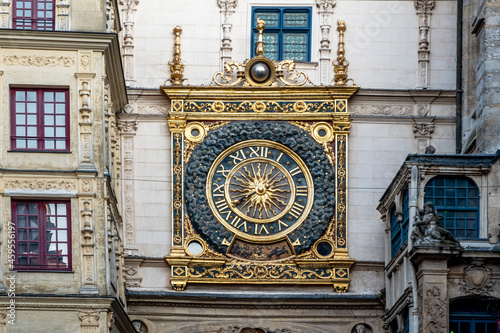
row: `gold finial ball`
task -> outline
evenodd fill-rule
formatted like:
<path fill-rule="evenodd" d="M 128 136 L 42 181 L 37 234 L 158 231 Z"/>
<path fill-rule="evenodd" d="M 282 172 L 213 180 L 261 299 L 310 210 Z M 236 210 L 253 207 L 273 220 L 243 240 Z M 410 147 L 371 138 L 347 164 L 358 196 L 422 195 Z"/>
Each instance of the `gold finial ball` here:
<path fill-rule="evenodd" d="M 257 25 L 256 27 L 259 32 L 261 32 L 265 29 L 266 25 L 266 22 L 263 20 L 259 18 L 257 18 Z"/>
<path fill-rule="evenodd" d="M 182 28 L 178 25 L 172 30 L 176 33 L 178 33 L 182 32 Z"/>

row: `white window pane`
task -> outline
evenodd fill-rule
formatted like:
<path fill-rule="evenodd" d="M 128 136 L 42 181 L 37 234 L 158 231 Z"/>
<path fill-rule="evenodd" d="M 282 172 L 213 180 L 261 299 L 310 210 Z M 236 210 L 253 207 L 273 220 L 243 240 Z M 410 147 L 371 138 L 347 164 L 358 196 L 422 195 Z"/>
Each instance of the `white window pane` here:
<path fill-rule="evenodd" d="M 66 242 L 67 240 L 67 234 L 66 230 L 59 230 L 57 231 L 58 241 L 61 242 L 61 241 Z"/>
<path fill-rule="evenodd" d="M 25 113 L 26 111 L 26 104 L 24 103 L 16 103 L 16 113 Z"/>
<path fill-rule="evenodd" d="M 64 114 L 65 112 L 65 105 L 63 104 L 56 104 L 56 113 L 60 114 Z"/>
<path fill-rule="evenodd" d="M 54 137 L 54 128 L 52 127 L 46 127 L 45 130 L 45 137 Z"/>
<path fill-rule="evenodd" d="M 51 115 L 46 115 L 44 118 L 44 124 L 47 126 L 54 125 L 54 117 Z"/>
<path fill-rule="evenodd" d="M 27 128 L 27 136 L 30 137 L 36 137 L 37 135 L 37 128 L 35 127 L 31 127 L 31 126 Z"/>
<path fill-rule="evenodd" d="M 26 10 L 25 13 L 25 17 L 31 17 L 32 13 L 31 15 L 32 11 L 30 10 Z"/>
<path fill-rule="evenodd" d="M 47 102 L 53 102 L 54 100 L 54 93 L 52 92 L 44 92 L 44 101 Z"/>
<path fill-rule="evenodd" d="M 67 205 L 65 204 L 60 203 L 58 204 L 57 205 L 57 214 L 60 215 L 66 215 L 67 213 Z"/>
<path fill-rule="evenodd" d="M 31 9 L 32 8 L 32 4 L 31 1 L 27 1 L 26 3 L 25 1 L 25 8 L 27 8 Z"/>
<path fill-rule="evenodd" d="M 30 125 L 36 125 L 37 123 L 36 119 L 36 115 L 28 114 L 27 117 L 27 124 Z"/>
<path fill-rule="evenodd" d="M 56 92 L 56 102 L 65 102 L 65 92 Z"/>
<path fill-rule="evenodd" d="M 58 244 L 58 249 L 60 253 L 57 254 L 60 254 L 67 255 L 68 253 L 68 248 L 67 244 L 63 244 L 65 243 L 61 244 Z"/>
<path fill-rule="evenodd" d="M 29 139 L 31 140 L 26 140 L 28 141 L 27 144 L 27 148 L 30 149 L 36 149 L 37 147 L 37 140 Z"/>
<path fill-rule="evenodd" d="M 46 8 L 47 10 L 51 10 L 52 8 L 52 2 L 51 4 L 50 2 L 46 4 Z"/>
<path fill-rule="evenodd" d="M 60 138 L 64 138 L 65 136 L 65 128 L 61 127 L 57 127 L 56 130 L 56 137 Z"/>
<path fill-rule="evenodd" d="M 57 220 L 57 228 L 67 228 L 67 218 L 65 217 L 58 217 Z"/>
<path fill-rule="evenodd" d="M 37 112 L 36 103 L 28 103 L 27 106 L 27 113 L 35 113 Z"/>
<path fill-rule="evenodd" d="M 45 149 L 55 149 L 54 144 L 54 140 L 45 140 Z"/>
<path fill-rule="evenodd" d="M 28 91 L 27 94 L 27 101 L 31 101 L 32 102 L 36 101 L 36 92 L 34 91 Z"/>
<path fill-rule="evenodd" d="M 38 9 L 39 9 L 43 10 L 44 8 L 44 3 L 42 2 L 40 3 L 38 3 Z"/>
<path fill-rule="evenodd" d="M 53 13 L 49 11 L 50 12 L 44 12 L 47 14 L 45 14 L 46 16 L 45 17 L 49 19 L 52 18 L 53 14 Z M 47 22 L 47 25 L 49 25 L 49 22 Z"/>
<path fill-rule="evenodd" d="M 50 114 L 54 113 L 54 105 L 51 103 L 46 103 L 44 106 L 44 112 L 46 113 L 50 113 Z"/>
<path fill-rule="evenodd" d="M 26 123 L 25 119 L 25 115 L 16 115 L 16 124 L 19 125 L 25 125 Z"/>
<path fill-rule="evenodd" d="M 26 136 L 26 128 L 22 126 L 18 126 L 17 128 L 16 126 L 16 136 Z"/>
<path fill-rule="evenodd" d="M 16 10 L 16 13 L 18 17 L 22 17 L 23 15 L 23 10 L 18 10 L 20 9 Z"/>
<path fill-rule="evenodd" d="M 22 148 L 22 149 L 26 148 L 26 144 L 25 140 L 19 139 L 17 139 L 16 142 L 16 148 Z"/>
<path fill-rule="evenodd" d="M 62 126 L 60 125 L 65 125 L 65 116 L 63 115 L 59 115 L 57 116 L 56 117 L 56 125 Z"/>
<path fill-rule="evenodd" d="M 67 149 L 66 148 L 66 144 L 65 140 L 56 140 L 56 149 L 61 150 Z"/>
<path fill-rule="evenodd" d="M 25 92 L 23 91 L 16 91 L 15 96 L 16 101 L 25 101 Z"/>
<path fill-rule="evenodd" d="M 50 203 L 46 204 L 46 206 L 47 211 L 46 215 L 54 215 L 56 213 L 55 208 L 56 208 L 55 203 Z"/>

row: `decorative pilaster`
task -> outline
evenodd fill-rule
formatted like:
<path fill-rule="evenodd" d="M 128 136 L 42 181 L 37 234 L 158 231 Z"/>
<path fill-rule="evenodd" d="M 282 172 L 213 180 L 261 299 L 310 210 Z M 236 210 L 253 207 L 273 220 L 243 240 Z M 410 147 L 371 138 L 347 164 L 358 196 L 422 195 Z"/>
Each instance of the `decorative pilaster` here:
<path fill-rule="evenodd" d="M 231 60 L 232 45 L 232 41 L 230 37 L 231 33 L 232 26 L 232 22 L 231 18 L 235 11 L 235 9 L 238 3 L 238 0 L 218 0 L 218 4 L 220 9 L 221 18 L 222 26 L 221 24 L 222 32 L 221 57 L 221 70 L 225 63 Z"/>
<path fill-rule="evenodd" d="M 121 190 L 122 190 L 122 210 L 124 213 L 124 236 L 125 246 L 128 251 L 137 250 L 133 248 L 135 244 L 135 209 L 134 205 L 135 201 L 134 196 L 134 162 L 133 158 L 134 146 L 134 139 L 137 129 L 137 123 L 134 119 L 133 121 L 120 121 L 118 124 L 121 140 L 121 145 L 123 148 L 122 162 L 123 160 L 123 178 Z"/>
<path fill-rule="evenodd" d="M 331 20 L 333 13 L 333 9 L 336 4 L 336 0 L 316 0 L 316 5 L 318 8 L 318 13 L 320 17 L 321 40 L 320 45 L 320 80 L 321 84 L 327 84 L 331 81 L 330 76 L 330 70 L 329 66 L 331 59 L 330 55 L 331 53 L 330 42 Z"/>
<path fill-rule="evenodd" d="M 5 327 L 7 323 L 8 318 L 7 317 L 7 310 L 0 310 L 0 333 L 4 333 L 5 331 Z"/>
<path fill-rule="evenodd" d="M 0 28 L 9 28 L 10 26 L 10 4 L 11 6 L 10 0 L 2 0 L 0 3 Z"/>
<path fill-rule="evenodd" d="M 85 333 L 91 333 L 98 332 L 99 326 L 99 322 L 100 316 L 99 312 L 85 311 L 79 311 L 79 313 L 78 313 L 81 323 L 80 323 L 82 331 L 80 332 Z"/>
<path fill-rule="evenodd" d="M 135 83 L 134 72 L 134 34 L 135 12 L 137 11 L 137 7 L 139 3 L 139 0 L 120 0 L 119 5 L 120 3 L 121 8 L 123 24 L 123 34 L 122 51 L 125 80 L 127 86 L 131 86 Z"/>
<path fill-rule="evenodd" d="M 417 12 L 416 13 L 419 17 L 419 41 L 418 60 L 419 80 L 418 87 L 425 88 L 430 86 L 430 71 L 429 67 L 430 57 L 429 59 L 430 51 L 429 38 L 430 18 L 431 12 L 435 5 L 435 0 L 417 0 L 414 4 Z"/>
<path fill-rule="evenodd" d="M 92 67 L 92 54 L 88 51 L 80 51 L 78 58 L 78 73 L 74 73 L 77 79 L 79 100 L 78 99 L 79 111 L 79 134 L 80 138 L 79 145 L 79 167 L 86 169 L 95 169 L 94 163 L 93 144 L 93 135 L 92 94 L 93 80 L 95 76 L 95 73 L 91 73 Z"/>
<path fill-rule="evenodd" d="M 430 146 L 430 142 L 431 136 L 434 130 L 434 118 L 430 121 L 423 122 L 419 121 L 418 122 L 414 120 L 413 127 L 414 136 L 417 143 L 417 154 L 423 154 L 428 146 Z"/>
<path fill-rule="evenodd" d="M 80 292 L 83 293 L 97 293 L 95 273 L 95 255 L 94 250 L 95 250 L 94 227 L 93 204 L 93 200 L 81 199 L 84 200 L 80 205 L 84 207 L 81 211 L 81 222 L 82 226 L 81 229 L 82 239 L 81 243 L 82 249 L 82 268 L 83 286 Z"/>
<path fill-rule="evenodd" d="M 69 0 L 57 0 L 56 7 L 56 26 L 55 30 L 64 31 L 68 31 L 70 30 L 69 23 L 69 15 L 70 7 Z"/>
<path fill-rule="evenodd" d="M 113 0 L 106 0 L 106 32 L 116 33 L 119 29 L 116 26 L 116 9 L 113 4 Z"/>

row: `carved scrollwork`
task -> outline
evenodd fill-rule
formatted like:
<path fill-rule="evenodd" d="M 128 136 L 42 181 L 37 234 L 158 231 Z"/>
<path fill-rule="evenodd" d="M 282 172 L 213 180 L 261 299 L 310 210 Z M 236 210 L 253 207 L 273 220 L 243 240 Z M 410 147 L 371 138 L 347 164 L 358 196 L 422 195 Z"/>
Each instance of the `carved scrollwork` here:
<path fill-rule="evenodd" d="M 308 82 L 312 84 L 308 76 L 305 72 L 301 71 L 296 72 L 296 63 L 292 60 L 284 60 L 276 65 L 276 74 L 278 80 L 285 85 L 301 86 Z M 284 74 L 284 69 L 286 70 L 287 74 Z M 299 79 L 302 77 L 303 78 L 300 82 Z"/>
<path fill-rule="evenodd" d="M 236 61 L 231 61 L 224 64 L 224 71 L 215 73 L 212 79 L 212 82 L 220 86 L 235 86 L 239 84 L 244 78 L 244 66 Z"/>
<path fill-rule="evenodd" d="M 473 258 L 470 265 L 464 268 L 463 279 L 459 281 L 460 289 L 463 292 L 467 294 L 478 295 L 488 295 L 491 290 L 496 283 L 492 279 L 492 269 L 486 266 L 484 262 L 484 258 Z"/>

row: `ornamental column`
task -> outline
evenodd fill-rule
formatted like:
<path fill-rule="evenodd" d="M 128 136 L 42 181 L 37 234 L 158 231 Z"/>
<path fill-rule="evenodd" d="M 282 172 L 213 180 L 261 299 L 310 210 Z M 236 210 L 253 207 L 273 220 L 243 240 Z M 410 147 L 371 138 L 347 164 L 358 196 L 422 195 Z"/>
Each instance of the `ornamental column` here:
<path fill-rule="evenodd" d="M 325 85 L 330 83 L 330 63 L 331 59 L 330 55 L 331 53 L 330 42 L 331 20 L 334 8 L 336 4 L 336 0 L 316 0 L 316 5 L 318 8 L 318 13 L 320 17 L 320 25 L 321 33 L 320 50 L 319 48 L 320 56 L 320 82 Z"/>

